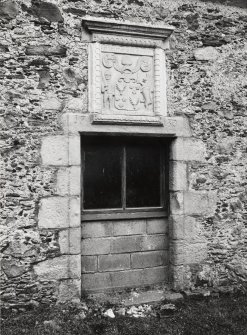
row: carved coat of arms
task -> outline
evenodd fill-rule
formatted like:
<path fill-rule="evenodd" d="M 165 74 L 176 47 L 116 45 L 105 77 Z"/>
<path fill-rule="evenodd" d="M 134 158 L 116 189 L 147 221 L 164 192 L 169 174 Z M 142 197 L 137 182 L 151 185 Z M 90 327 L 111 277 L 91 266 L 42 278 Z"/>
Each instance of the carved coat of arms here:
<path fill-rule="evenodd" d="M 104 53 L 102 56 L 102 84 L 101 88 L 103 109 L 106 111 L 125 111 L 129 112 L 134 111 L 152 112 L 153 108 L 153 67 L 152 57 L 147 56 L 129 55 L 124 54 Z"/>

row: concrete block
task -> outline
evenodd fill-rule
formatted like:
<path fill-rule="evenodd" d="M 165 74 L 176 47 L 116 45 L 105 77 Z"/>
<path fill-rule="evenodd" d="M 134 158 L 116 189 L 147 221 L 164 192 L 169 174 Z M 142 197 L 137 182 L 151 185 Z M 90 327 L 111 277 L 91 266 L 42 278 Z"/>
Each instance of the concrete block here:
<path fill-rule="evenodd" d="M 183 192 L 170 192 L 170 214 L 173 215 L 183 215 L 184 211 L 184 197 Z"/>
<path fill-rule="evenodd" d="M 81 295 L 81 280 L 79 279 L 66 279 L 68 280 L 63 280 L 59 283 L 58 294 L 58 302 L 62 303 L 67 301 L 71 302 L 71 300 L 76 300 L 80 301 Z"/>
<path fill-rule="evenodd" d="M 69 161 L 68 150 L 68 138 L 65 136 L 50 136 L 43 138 L 41 148 L 41 154 L 42 164 L 45 165 L 63 166 L 67 166 Z"/>
<path fill-rule="evenodd" d="M 69 223 L 70 227 L 80 227 L 81 225 L 81 205 L 80 198 L 78 197 L 74 198 L 70 198 L 69 201 Z"/>
<path fill-rule="evenodd" d="M 127 237 L 116 237 L 112 239 L 111 252 L 112 253 L 121 253 L 137 251 L 141 251 L 141 247 L 143 239 L 143 237 L 141 236 L 131 236 Z"/>
<path fill-rule="evenodd" d="M 159 250 L 168 249 L 168 236 L 164 234 L 165 235 L 158 234 L 160 235 L 153 235 L 143 236 L 141 246 L 141 250 L 144 251 L 155 250 Z"/>
<path fill-rule="evenodd" d="M 69 198 L 61 197 L 51 197 L 49 198 L 45 198 L 40 200 L 40 207 L 38 217 L 38 224 L 40 228 L 64 228 L 69 227 Z"/>
<path fill-rule="evenodd" d="M 187 190 L 188 186 L 187 168 L 187 164 L 184 163 L 179 161 L 170 161 L 169 166 L 170 164 L 169 183 L 169 190 L 172 191 L 180 191 Z"/>
<path fill-rule="evenodd" d="M 169 253 L 170 263 L 173 265 L 183 265 L 184 263 L 184 245 L 183 241 L 172 241 L 170 244 Z"/>
<path fill-rule="evenodd" d="M 213 216 L 216 208 L 217 195 L 215 191 L 207 192 L 202 192 L 196 191 L 194 192 L 184 192 L 184 213 L 187 215 L 196 215 Z"/>
<path fill-rule="evenodd" d="M 146 221 L 144 220 L 135 220 L 127 221 L 129 220 L 124 220 L 122 221 L 117 221 L 113 223 L 113 233 L 115 236 L 124 235 L 130 235 L 141 234 L 145 234 L 146 230 Z"/>
<path fill-rule="evenodd" d="M 60 250 L 62 254 L 81 254 L 81 229 L 79 228 L 71 228 L 69 229 L 63 230 L 59 232 L 59 238 L 58 243 L 59 241 Z"/>
<path fill-rule="evenodd" d="M 154 267 L 168 264 L 168 251 L 152 251 L 150 252 L 146 252 L 132 253 L 131 256 L 131 268 L 139 268 Z"/>
<path fill-rule="evenodd" d="M 94 255 L 109 254 L 111 250 L 111 238 L 96 238 L 92 239 L 83 239 L 82 242 L 82 250 L 81 248 L 82 254 L 83 256 L 88 255 Z"/>
<path fill-rule="evenodd" d="M 81 278 L 82 290 L 95 292 L 100 291 L 104 291 L 102 290 L 108 289 L 112 287 L 111 278 L 111 272 L 106 272 L 98 273 L 99 272 L 91 274 L 87 273 L 83 273 Z"/>
<path fill-rule="evenodd" d="M 69 150 L 68 155 L 69 165 L 76 165 L 81 166 L 81 147 L 80 136 L 78 135 L 76 136 L 69 136 L 68 139 L 68 146 Z"/>
<path fill-rule="evenodd" d="M 129 270 L 112 273 L 111 272 L 112 286 L 115 287 L 135 287 L 147 285 L 152 285 L 165 282 L 168 274 L 167 268 L 163 266 L 161 267 L 156 267 L 144 269 L 134 270 Z"/>
<path fill-rule="evenodd" d="M 56 192 L 61 196 L 69 195 L 74 196 L 79 196 L 81 191 L 81 170 L 80 166 L 71 166 L 71 167 L 59 169 L 57 173 L 57 175 Z"/>
<path fill-rule="evenodd" d="M 130 267 L 130 254 L 116 254 L 114 255 L 104 255 L 98 256 L 98 266 L 99 272 L 106 271 L 114 271 L 118 270 L 129 269 Z"/>
<path fill-rule="evenodd" d="M 33 267 L 34 273 L 38 276 L 39 280 L 49 281 L 50 280 L 56 280 L 73 278 L 78 279 L 81 277 L 81 255 L 65 255 L 63 256 L 57 257 L 40 262 Z"/>
<path fill-rule="evenodd" d="M 163 234 L 168 232 L 168 219 L 166 218 L 158 218 L 154 219 L 147 219 L 147 224 L 146 222 L 147 230 L 147 234 Z"/>
<path fill-rule="evenodd" d="M 103 221 L 101 222 L 86 222 L 82 223 L 82 238 L 87 238 L 104 237 L 111 236 L 112 234 L 113 227 L 111 226 L 113 225 L 112 222 Z"/>
<path fill-rule="evenodd" d="M 102 291 L 106 289 L 118 288 L 131 287 L 138 287 L 140 286 L 157 284 L 167 282 L 168 276 L 168 271 L 167 267 L 161 266 L 163 267 L 157 267 L 146 269 L 128 270 L 112 272 L 105 272 L 90 274 L 82 274 L 82 288 L 88 291 L 96 292 L 98 291 Z"/>
<path fill-rule="evenodd" d="M 169 238 L 173 240 L 177 240 L 184 239 L 185 232 L 184 223 L 185 217 L 182 215 L 171 215 L 169 219 Z"/>
<path fill-rule="evenodd" d="M 172 141 L 171 146 L 171 150 L 170 159 L 176 161 L 205 161 L 206 149 L 205 143 L 199 140 L 195 140 L 190 138 L 183 138 L 179 137 Z"/>
<path fill-rule="evenodd" d="M 97 256 L 82 256 L 81 259 L 81 265 L 82 273 L 95 272 L 97 271 Z"/>

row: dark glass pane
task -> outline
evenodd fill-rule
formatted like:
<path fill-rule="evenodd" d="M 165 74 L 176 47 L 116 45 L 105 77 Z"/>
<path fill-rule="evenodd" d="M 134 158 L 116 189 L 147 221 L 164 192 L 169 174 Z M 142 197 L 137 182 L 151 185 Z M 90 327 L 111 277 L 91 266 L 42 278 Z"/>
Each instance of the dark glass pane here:
<path fill-rule="evenodd" d="M 160 196 L 160 153 L 159 146 L 155 144 L 131 144 L 126 147 L 126 207 L 157 207 L 161 205 Z"/>
<path fill-rule="evenodd" d="M 100 144 L 89 144 L 84 146 L 84 209 L 98 209 L 117 208 L 121 208 L 121 157 L 122 153 L 121 147 L 113 144 L 105 143 L 104 142 Z"/>

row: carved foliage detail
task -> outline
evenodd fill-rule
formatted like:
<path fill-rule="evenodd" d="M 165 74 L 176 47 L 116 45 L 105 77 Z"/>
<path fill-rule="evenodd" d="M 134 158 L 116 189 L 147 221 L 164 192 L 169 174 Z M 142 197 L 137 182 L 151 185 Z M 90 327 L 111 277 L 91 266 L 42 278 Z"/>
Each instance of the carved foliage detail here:
<path fill-rule="evenodd" d="M 154 90 L 153 77 L 153 57 L 149 56 L 130 55 L 124 54 L 102 53 L 101 66 L 101 73 L 102 77 L 101 82 L 102 106 L 104 111 L 118 112 L 125 111 L 130 112 L 132 111 L 149 113 L 153 111 L 153 96 Z"/>

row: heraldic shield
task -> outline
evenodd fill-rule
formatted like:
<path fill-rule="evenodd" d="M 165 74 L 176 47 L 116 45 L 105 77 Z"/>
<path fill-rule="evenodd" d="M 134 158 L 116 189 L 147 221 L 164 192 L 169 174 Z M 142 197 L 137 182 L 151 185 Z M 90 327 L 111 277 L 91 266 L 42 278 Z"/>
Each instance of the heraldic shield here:
<path fill-rule="evenodd" d="M 124 111 L 128 113 L 141 114 L 145 115 L 153 112 L 153 94 L 154 90 L 153 77 L 153 57 L 149 56 L 129 55 L 124 54 L 104 53 L 102 56 L 102 85 L 101 89 L 102 97 L 102 107 L 105 112 L 110 111 L 119 114 Z"/>

